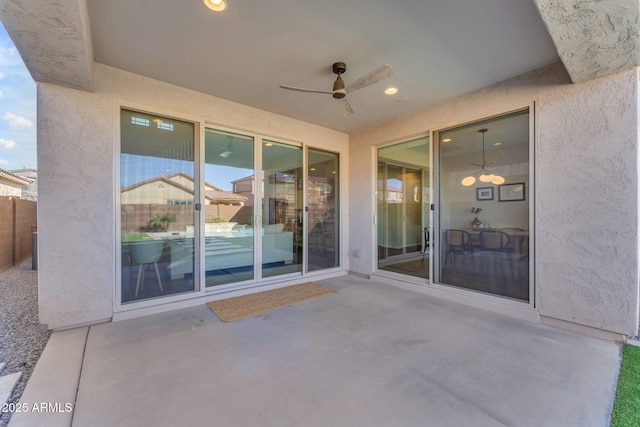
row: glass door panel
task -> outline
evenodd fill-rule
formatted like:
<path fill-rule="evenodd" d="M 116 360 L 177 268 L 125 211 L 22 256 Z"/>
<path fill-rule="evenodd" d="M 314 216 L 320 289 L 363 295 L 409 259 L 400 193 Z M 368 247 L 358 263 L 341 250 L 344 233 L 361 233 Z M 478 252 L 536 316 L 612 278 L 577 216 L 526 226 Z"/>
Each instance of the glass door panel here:
<path fill-rule="evenodd" d="M 339 266 L 339 169 L 338 154 L 323 151 L 315 149 L 308 149 L 308 158 L 307 203 L 309 208 L 308 217 L 308 271 L 312 271 Z"/>
<path fill-rule="evenodd" d="M 529 278 L 529 192 L 530 188 L 529 161 L 529 111 L 523 111 L 505 116 L 444 131 L 439 133 L 440 254 L 438 272 L 441 283 L 529 302 L 530 289 Z"/>
<path fill-rule="evenodd" d="M 378 149 L 377 207 L 378 215 L 378 269 L 429 279 L 430 246 L 429 241 L 430 205 L 429 176 L 429 139 L 426 137 Z"/>
<path fill-rule="evenodd" d="M 164 297 L 196 290 L 197 279 L 194 273 L 194 227 L 195 221 L 194 200 L 194 124 L 128 110 L 121 110 L 121 189 L 121 303 L 125 304 L 145 300 Z"/>
<path fill-rule="evenodd" d="M 262 150 L 262 166 L 263 186 L 262 209 L 262 277 L 269 277 L 284 274 L 302 272 L 303 244 L 303 151 L 301 147 L 280 143 L 273 141 L 264 140 Z"/>
<path fill-rule="evenodd" d="M 205 220 L 204 229 L 204 243 L 203 247 L 205 254 L 204 266 L 206 287 L 254 279 L 254 228 L 253 224 L 255 185 L 254 172 L 254 142 L 252 137 L 210 129 L 205 130 L 205 179 L 204 188 L 205 202 L 203 208 Z"/>

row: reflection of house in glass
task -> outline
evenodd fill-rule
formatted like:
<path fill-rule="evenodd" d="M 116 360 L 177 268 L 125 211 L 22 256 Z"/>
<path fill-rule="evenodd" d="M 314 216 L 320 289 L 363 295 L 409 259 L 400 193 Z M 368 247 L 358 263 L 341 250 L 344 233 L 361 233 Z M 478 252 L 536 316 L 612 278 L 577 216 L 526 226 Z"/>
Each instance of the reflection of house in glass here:
<path fill-rule="evenodd" d="M 193 223 L 194 185 L 193 177 L 184 173 L 178 173 L 167 176 L 159 176 L 122 188 L 121 197 L 122 206 L 126 206 L 122 220 L 123 233 L 132 233 L 145 229 L 150 219 L 157 215 L 172 215 L 176 217 L 175 221 L 169 224 L 167 231 L 184 231 L 186 226 Z M 205 217 L 207 222 L 233 222 L 241 224 L 247 224 L 250 214 L 245 215 L 244 208 L 248 197 L 232 192 L 223 190 L 213 184 L 205 183 Z"/>
<path fill-rule="evenodd" d="M 150 203 L 157 204 L 180 205 L 193 204 L 194 200 L 194 178 L 184 173 L 177 173 L 169 176 L 158 176 L 129 186 L 122 189 L 121 198 L 121 204 L 146 204 Z M 244 206 L 247 201 L 247 197 L 233 192 L 225 191 L 216 186 L 209 183 L 205 183 L 205 204 L 210 205 L 217 204 L 239 206 Z"/>
<path fill-rule="evenodd" d="M 384 189 L 384 201 L 387 203 L 402 203 L 403 199 L 403 189 L 400 187 L 396 187 L 391 185 L 387 183 Z"/>

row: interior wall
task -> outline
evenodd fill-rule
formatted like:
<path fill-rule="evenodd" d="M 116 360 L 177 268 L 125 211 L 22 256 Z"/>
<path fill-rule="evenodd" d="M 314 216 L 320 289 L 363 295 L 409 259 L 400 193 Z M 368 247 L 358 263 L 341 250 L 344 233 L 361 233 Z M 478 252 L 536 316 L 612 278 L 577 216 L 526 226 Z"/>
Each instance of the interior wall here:
<path fill-rule="evenodd" d="M 489 184 L 485 186 L 494 188 L 494 200 L 477 200 L 476 188 L 484 187 L 479 183 L 469 187 L 460 186 L 460 181 L 466 176 L 477 171 L 475 170 L 449 172 L 453 177 L 442 178 L 443 186 L 441 191 L 446 194 L 450 203 L 442 207 L 442 218 L 450 219 L 449 223 L 440 225 L 444 228 L 453 228 L 460 229 L 469 228 L 473 220 L 477 217 L 483 225 L 493 228 L 521 228 L 525 230 L 529 230 L 529 224 L 526 220 L 529 216 L 530 184 L 528 170 L 528 164 L 511 165 L 509 172 L 503 167 L 492 167 L 491 170 L 501 176 L 509 176 L 509 183 L 523 182 L 525 186 L 525 200 L 508 202 L 508 204 L 499 201 L 499 187 Z M 477 214 L 471 213 L 471 207 L 483 209 Z"/>
<path fill-rule="evenodd" d="M 350 213 L 350 270 L 363 274 L 371 274 L 375 268 L 374 211 L 374 145 L 430 130 L 437 130 L 511 111 L 535 103 L 535 189 L 533 193 L 535 204 L 535 306 L 541 315 L 624 334 L 636 334 L 638 324 L 638 68 L 573 85 L 563 66 L 558 63 L 506 81 L 448 102 L 350 135 L 351 163 L 349 185 L 359 190 L 351 192 L 350 203 L 360 209 Z"/>
<path fill-rule="evenodd" d="M 39 225 L 39 292 L 40 322 L 52 329 L 68 327 L 111 319 L 114 309 L 114 293 L 117 273 L 115 255 L 115 220 L 119 213 L 115 204 L 115 166 L 118 154 L 116 148 L 117 102 L 148 109 L 152 112 L 184 115 L 280 138 L 303 142 L 309 145 L 340 153 L 343 177 L 348 175 L 348 135 L 343 133 L 195 92 L 95 63 L 94 68 L 94 94 L 46 84 L 38 84 L 38 160 L 40 184 L 38 209 Z M 348 188 L 344 179 L 341 187 L 344 227 L 348 227 Z M 348 233 L 342 233 L 344 247 L 348 247 Z"/>

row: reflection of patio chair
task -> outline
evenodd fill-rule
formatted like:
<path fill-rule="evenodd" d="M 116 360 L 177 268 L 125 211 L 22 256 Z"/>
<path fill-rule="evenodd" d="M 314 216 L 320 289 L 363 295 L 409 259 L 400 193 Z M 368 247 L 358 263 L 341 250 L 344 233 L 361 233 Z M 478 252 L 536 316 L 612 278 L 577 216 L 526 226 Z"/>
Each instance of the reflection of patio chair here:
<path fill-rule="evenodd" d="M 159 260 L 163 252 L 164 242 L 162 241 L 152 240 L 154 241 L 145 241 L 132 243 L 130 247 L 131 255 L 134 264 L 140 264 L 136 285 L 134 298 L 137 298 L 140 288 L 144 288 L 144 271 L 147 264 L 152 264 L 154 265 L 160 291 L 163 292 L 163 288 L 157 263 Z"/>

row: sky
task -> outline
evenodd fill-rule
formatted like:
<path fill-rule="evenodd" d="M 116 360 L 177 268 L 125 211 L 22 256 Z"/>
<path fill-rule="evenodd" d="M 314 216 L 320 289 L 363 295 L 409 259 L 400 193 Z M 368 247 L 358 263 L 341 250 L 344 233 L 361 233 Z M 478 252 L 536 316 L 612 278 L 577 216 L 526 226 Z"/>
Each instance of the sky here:
<path fill-rule="evenodd" d="M 0 169 L 9 170 L 28 168 L 37 168 L 36 141 L 36 86 L 13 43 L 3 26 L 0 23 Z"/>

